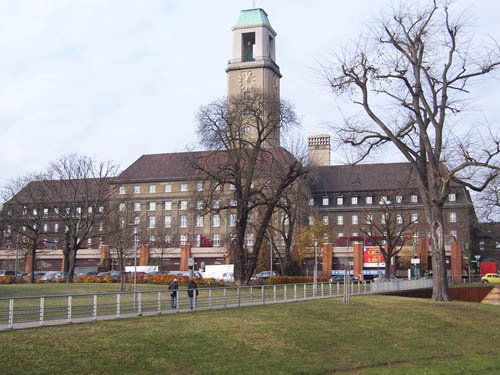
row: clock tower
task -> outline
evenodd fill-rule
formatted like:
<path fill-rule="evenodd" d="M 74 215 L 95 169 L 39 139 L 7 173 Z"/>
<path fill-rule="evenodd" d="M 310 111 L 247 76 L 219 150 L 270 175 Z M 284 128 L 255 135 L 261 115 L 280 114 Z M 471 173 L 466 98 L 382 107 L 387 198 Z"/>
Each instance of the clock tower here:
<path fill-rule="evenodd" d="M 261 8 L 242 10 L 236 24 L 232 29 L 232 57 L 228 64 L 226 71 L 228 75 L 228 86 L 227 93 L 228 97 L 245 97 L 256 91 L 260 91 L 264 97 L 279 99 L 280 83 L 281 76 L 279 67 L 276 63 L 275 42 L 276 33 L 270 24 L 267 13 Z M 279 146 L 279 128 L 266 144 L 273 147 Z"/>

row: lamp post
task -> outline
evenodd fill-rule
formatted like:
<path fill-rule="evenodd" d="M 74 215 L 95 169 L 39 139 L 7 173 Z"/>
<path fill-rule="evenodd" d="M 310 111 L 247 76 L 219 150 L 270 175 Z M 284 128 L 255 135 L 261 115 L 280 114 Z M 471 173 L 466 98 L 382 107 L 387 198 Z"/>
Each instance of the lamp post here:
<path fill-rule="evenodd" d="M 477 266 L 478 270 L 479 278 L 481 278 L 480 261 L 478 260 L 482 257 L 480 255 L 476 255 L 474 256 L 477 262 Z"/>
<path fill-rule="evenodd" d="M 318 241 L 317 239 L 313 239 L 314 251 L 314 264 L 313 283 L 313 296 L 316 296 L 317 292 L 317 249 Z"/>

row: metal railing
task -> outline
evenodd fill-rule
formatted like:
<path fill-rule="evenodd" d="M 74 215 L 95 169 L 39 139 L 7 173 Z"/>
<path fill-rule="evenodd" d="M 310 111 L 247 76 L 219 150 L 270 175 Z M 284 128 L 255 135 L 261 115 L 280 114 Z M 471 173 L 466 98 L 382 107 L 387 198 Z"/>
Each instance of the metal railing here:
<path fill-rule="evenodd" d="M 344 285 L 337 283 L 318 283 L 315 288 L 313 283 L 304 284 L 290 284 L 213 288 L 197 288 L 199 294 L 190 298 L 188 294 L 188 289 L 179 289 L 175 297 L 171 296 L 171 292 L 167 290 L 86 294 L 62 295 L 50 295 L 31 297 L 20 297 L 0 298 L 0 330 L 29 328 L 50 325 L 58 325 L 70 323 L 86 322 L 94 320 L 108 320 L 121 318 L 203 310 L 233 308 L 248 306 L 290 302 L 326 298 L 343 297 Z M 349 289 L 351 295 L 362 295 L 380 292 L 380 286 L 387 283 L 372 283 L 366 282 L 352 282 Z M 414 283 L 401 283 L 398 290 L 415 287 Z"/>

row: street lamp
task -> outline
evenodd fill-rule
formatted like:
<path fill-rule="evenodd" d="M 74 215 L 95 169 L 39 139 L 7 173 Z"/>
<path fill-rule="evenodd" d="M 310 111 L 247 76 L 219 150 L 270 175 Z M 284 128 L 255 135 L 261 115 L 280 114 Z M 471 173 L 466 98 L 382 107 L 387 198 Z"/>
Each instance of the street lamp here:
<path fill-rule="evenodd" d="M 317 239 L 313 239 L 314 251 L 314 264 L 313 283 L 313 295 L 316 296 L 317 292 L 317 249 L 318 241 Z"/>

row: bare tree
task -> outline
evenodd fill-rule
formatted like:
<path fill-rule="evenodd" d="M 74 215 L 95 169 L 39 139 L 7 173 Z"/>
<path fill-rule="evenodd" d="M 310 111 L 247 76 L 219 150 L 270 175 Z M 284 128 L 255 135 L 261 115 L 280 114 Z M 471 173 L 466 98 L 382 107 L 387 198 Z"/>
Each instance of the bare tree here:
<path fill-rule="evenodd" d="M 476 126 L 465 134 L 459 134 L 459 127 L 452 128 L 452 119 L 464 109 L 463 100 L 474 80 L 490 75 L 500 64 L 498 47 L 472 48 L 471 38 L 461 17 L 454 19 L 450 10 L 450 2 L 434 0 L 425 3 L 417 2 L 409 6 L 402 5 L 377 21 L 351 50 L 345 49 L 342 55 L 322 67 L 324 76 L 334 93 L 348 96 L 352 102 L 363 107 L 364 119 L 354 118 L 348 119 L 342 124 L 334 127 L 335 134 L 341 143 L 355 147 L 358 152 L 357 161 L 361 161 L 373 151 L 389 143 L 397 148 L 415 170 L 419 189 L 425 208 L 425 213 L 430 226 L 434 283 L 433 296 L 434 301 L 449 301 L 446 273 L 443 208 L 452 180 L 479 192 L 497 175 L 497 160 L 500 149 L 498 135 L 489 128 L 488 133 L 481 133 L 481 128 Z"/>
<path fill-rule="evenodd" d="M 35 283 L 36 259 L 38 253 L 43 250 L 42 241 L 43 237 L 49 235 L 52 231 L 53 226 L 49 231 L 48 221 L 50 218 L 48 197 L 43 181 L 47 179 L 47 175 L 41 174 L 31 174 L 10 182 L 4 189 L 2 193 L 5 204 L 1 212 L 1 220 L 4 224 L 5 228 L 5 237 L 17 248 L 23 249 L 29 255 L 31 275 L 31 283 Z"/>
<path fill-rule="evenodd" d="M 204 153 L 195 153 L 196 159 L 192 161 L 193 166 L 214 187 L 209 194 L 206 209 L 212 212 L 226 212 L 235 214 L 235 229 L 231 236 L 229 247 L 235 270 L 235 279 L 238 284 L 247 284 L 256 268 L 257 260 L 278 203 L 288 187 L 295 183 L 306 171 L 301 162 L 282 147 L 271 147 L 279 141 L 279 133 L 288 127 L 297 123 L 295 114 L 289 104 L 264 95 L 258 91 L 253 91 L 248 95 L 219 100 L 201 108 L 198 114 L 198 132 L 202 144 L 212 151 Z M 222 201 L 217 197 L 220 193 L 218 187 L 229 188 L 230 200 Z M 219 204 L 213 205 L 214 200 L 219 200 Z"/>
<path fill-rule="evenodd" d="M 91 238 L 103 238 L 109 228 L 104 228 L 109 212 L 109 204 L 113 195 L 113 191 L 109 184 L 110 180 L 117 171 L 117 166 L 110 162 L 98 162 L 89 157 L 75 154 L 69 154 L 61 157 L 50 165 L 51 181 L 47 181 L 47 189 L 54 200 L 54 204 L 58 206 L 58 218 L 65 229 L 65 246 L 63 250 L 68 278 L 68 282 L 72 282 L 74 274 L 77 253 L 85 241 Z"/>
<path fill-rule="evenodd" d="M 403 207 L 402 203 L 395 202 L 388 199 L 382 199 L 379 204 L 381 210 L 368 212 L 365 216 L 364 221 L 360 231 L 377 246 L 384 258 L 385 268 L 385 278 L 389 278 L 391 271 L 392 259 L 400 253 L 410 236 L 408 230 L 418 221 L 418 217 L 412 217 Z"/>

